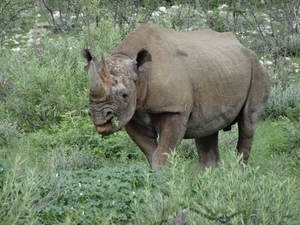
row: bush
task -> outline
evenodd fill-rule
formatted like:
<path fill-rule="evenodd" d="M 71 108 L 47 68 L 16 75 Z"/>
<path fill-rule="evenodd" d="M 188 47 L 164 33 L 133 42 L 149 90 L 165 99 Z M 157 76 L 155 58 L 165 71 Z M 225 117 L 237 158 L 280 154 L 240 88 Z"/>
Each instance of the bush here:
<path fill-rule="evenodd" d="M 26 19 L 28 20 L 29 15 L 31 14 L 27 12 L 34 7 L 34 1 L 32 0 L 4 0 L 0 2 L 0 35 L 1 33 L 0 42 L 0 47 L 2 47 L 2 43 L 3 39 L 8 33 L 12 33 L 13 29 L 17 26 L 21 26 L 22 22 L 23 22 L 23 24 Z"/>
<path fill-rule="evenodd" d="M 294 108 L 297 107 L 300 103 L 300 91 L 298 86 L 294 85 L 290 85 L 285 88 L 281 87 L 282 86 L 274 87 L 271 90 L 270 97 L 263 116 L 265 118 L 277 118 L 280 116 L 287 116 L 288 112 L 286 111 L 290 108 Z"/>
<path fill-rule="evenodd" d="M 11 122 L 7 120 L 2 120 L 4 121 L 0 121 L 0 147 L 9 146 L 9 145 L 13 145 L 24 136 L 22 132 L 17 125 L 17 123 L 16 122 L 12 123 Z"/>
<path fill-rule="evenodd" d="M 61 40 L 57 42 L 45 42 L 41 58 L 32 57 L 33 53 L 29 51 L 17 54 L 8 52 L 0 57 L 0 66 L 11 84 L 11 88 L 5 89 L 5 96 L 2 108 L 0 114 L 4 114 L 18 123 L 20 127 L 28 131 L 44 127 L 45 125 L 59 123 L 59 116 L 67 111 L 75 110 L 79 113 L 87 105 L 87 94 L 86 90 L 87 76 L 83 71 L 84 63 L 80 55 L 81 48 L 79 47 L 77 42 L 73 39 Z"/>
<path fill-rule="evenodd" d="M 98 134 L 92 122 L 86 112 L 85 116 L 80 116 L 72 115 L 72 112 L 62 116 L 60 125 L 50 127 L 49 133 L 53 135 L 52 143 L 58 146 L 73 146 L 83 150 L 89 150 L 97 157 L 110 160 L 117 159 L 120 161 L 123 159 L 130 159 L 139 157 L 140 153 L 136 146 L 129 137 L 124 131 L 120 131 L 109 136 L 102 136 Z"/>
<path fill-rule="evenodd" d="M 274 121 L 273 124 L 276 130 L 276 132 L 266 134 L 266 137 L 269 143 L 267 149 L 270 152 L 280 154 L 286 154 L 293 155 L 297 152 L 300 153 L 300 126 L 299 122 L 288 119 L 290 118 L 279 116 L 278 121 Z"/>
<path fill-rule="evenodd" d="M 91 52 L 95 55 L 99 57 L 101 52 L 102 53 L 111 53 L 116 47 L 120 42 L 122 38 L 122 29 L 124 28 L 118 28 L 114 27 L 112 22 L 110 20 L 106 20 L 102 18 L 101 19 L 98 27 L 90 29 L 91 28 L 85 27 L 83 29 L 83 33 L 82 37 L 85 49 L 86 48 L 90 48 Z"/>
<path fill-rule="evenodd" d="M 131 222 L 134 212 L 130 206 L 135 200 L 139 202 L 143 200 L 142 190 L 144 189 L 146 173 L 153 187 L 160 187 L 166 180 L 165 173 L 161 172 L 155 173 L 151 172 L 148 166 L 144 164 L 138 164 L 130 167 L 111 168 L 107 167 L 100 170 L 82 170 L 71 172 L 70 171 L 60 172 L 55 175 L 55 179 L 50 179 L 47 185 L 39 191 L 41 197 L 48 195 L 52 190 L 51 186 L 56 186 L 55 183 L 59 183 L 59 190 L 60 194 L 58 198 L 50 199 L 49 204 L 38 212 L 40 220 L 44 224 L 59 224 L 69 219 L 74 223 L 79 224 L 126 224 Z"/>
<path fill-rule="evenodd" d="M 186 207 L 190 209 L 186 219 L 186 224 L 292 224 L 297 224 L 299 219 L 300 201 L 298 193 L 299 183 L 294 175 L 288 176 L 285 168 L 287 160 L 282 160 L 275 163 L 266 161 L 262 168 L 258 167 L 243 166 L 239 163 L 240 159 L 235 156 L 234 151 L 229 151 L 219 167 L 214 170 L 209 169 L 204 173 L 200 173 L 197 178 L 191 176 L 191 168 L 197 161 L 184 161 L 180 155 L 174 154 L 170 170 L 156 172 L 151 170 L 148 165 L 141 163 L 132 166 L 110 167 L 104 167 L 96 170 L 90 169 L 71 171 L 52 171 L 53 173 L 38 170 L 24 155 L 18 155 L 12 164 L 7 163 L 0 172 L 0 183 L 3 187 L 0 191 L 0 214 L 3 224 L 105 224 L 171 224 L 182 209 Z"/>
<path fill-rule="evenodd" d="M 88 148 L 80 148 L 75 146 L 71 147 L 65 147 L 61 146 L 54 149 L 56 150 L 47 154 L 45 164 L 47 165 L 47 169 L 52 173 L 56 173 L 63 170 L 69 171 L 89 169 L 98 169 L 109 163 L 105 162 L 105 158 L 101 158 L 97 156 Z"/>
<path fill-rule="evenodd" d="M 287 117 L 293 121 L 300 122 L 300 105 L 299 103 L 296 107 L 292 108 L 291 107 L 287 108 Z"/>
<path fill-rule="evenodd" d="M 243 168 L 240 164 L 238 159 L 231 152 L 233 161 L 229 162 L 223 161 L 218 169 L 213 170 L 209 169 L 204 173 L 200 173 L 199 177 L 194 179 L 187 175 L 187 167 L 178 162 L 173 163 L 170 172 L 170 177 L 161 188 L 159 192 L 152 188 L 146 188 L 143 193 L 144 199 L 146 203 L 136 201 L 133 207 L 135 212 L 135 224 L 172 224 L 179 212 L 186 208 L 190 209 L 186 219 L 186 224 L 293 224 L 298 224 L 299 218 L 298 212 L 300 211 L 299 196 L 296 196 L 297 184 L 294 179 L 286 178 L 280 178 L 273 172 L 266 172 L 258 167 L 252 168 L 247 166 Z"/>
<path fill-rule="evenodd" d="M 1 224 L 5 225 L 16 224 L 37 224 L 37 218 L 34 207 L 36 203 L 37 204 L 41 203 L 44 200 L 38 196 L 38 191 L 41 180 L 38 176 L 37 170 L 36 168 L 30 169 L 26 163 L 26 157 L 19 155 L 14 160 L 12 164 L 10 169 L 5 169 L 5 171 L 1 165 L 0 169 L 0 184 L 2 184 L 0 191 L 0 212 Z"/>
<path fill-rule="evenodd" d="M 76 115 L 75 111 L 60 116 L 60 124 L 49 126 L 45 129 L 28 134 L 26 138 L 32 148 L 40 155 L 44 157 L 47 155 L 50 157 L 51 171 L 56 171 L 61 169 L 70 170 L 97 168 L 110 164 L 111 161 L 115 161 L 118 164 L 128 164 L 128 161 L 142 161 L 146 159 L 143 154 L 124 131 L 120 131 L 109 136 L 104 137 L 98 134 L 92 122 L 86 112 L 83 112 L 81 116 Z"/>
<path fill-rule="evenodd" d="M 6 162 L 7 166 L 0 166 L 0 211 L 1 221 L 3 225 L 18 224 L 70 224 L 70 222 L 78 224 L 110 224 L 114 223 L 119 224 L 130 222 L 134 213 L 131 207 L 134 200 L 143 201 L 142 189 L 144 189 L 146 180 L 151 183 L 151 187 L 158 188 L 165 183 L 167 176 L 166 172 L 152 172 L 147 164 L 137 164 L 133 166 L 119 167 L 103 167 L 99 170 L 55 171 L 51 171 L 55 173 L 42 172 L 32 165 L 28 157 L 23 155 L 15 156 L 13 164 Z"/>

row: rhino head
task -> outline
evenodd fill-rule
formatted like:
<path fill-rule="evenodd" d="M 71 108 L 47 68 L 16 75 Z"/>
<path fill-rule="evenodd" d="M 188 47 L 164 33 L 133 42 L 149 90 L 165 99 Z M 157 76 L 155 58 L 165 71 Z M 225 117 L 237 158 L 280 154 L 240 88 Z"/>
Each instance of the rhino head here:
<path fill-rule="evenodd" d="M 104 58 L 103 53 L 100 60 L 93 56 L 87 48 L 81 51 L 83 56 L 87 61 L 88 65 L 85 66 L 85 70 L 89 71 L 89 89 L 90 87 L 89 96 L 90 101 L 89 110 L 89 114 L 99 134 L 104 135 L 109 135 L 123 128 L 130 120 L 134 114 L 136 107 L 137 96 L 135 84 L 140 75 L 141 69 L 144 63 L 152 60 L 150 54 L 147 50 L 143 49 L 138 52 L 135 58 L 131 59 L 129 57 L 121 55 L 113 56 L 106 59 Z"/>

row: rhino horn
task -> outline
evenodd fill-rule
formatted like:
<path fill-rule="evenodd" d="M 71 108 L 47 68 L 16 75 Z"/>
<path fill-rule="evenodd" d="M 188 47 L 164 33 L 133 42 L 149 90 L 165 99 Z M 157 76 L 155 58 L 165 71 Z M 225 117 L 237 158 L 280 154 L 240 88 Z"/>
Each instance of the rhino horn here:
<path fill-rule="evenodd" d="M 100 76 L 103 83 L 104 87 L 106 90 L 107 91 L 108 91 L 110 86 L 115 85 L 115 81 L 110 74 L 106 66 L 104 55 L 102 53 L 101 59 Z"/>
<path fill-rule="evenodd" d="M 90 90 L 92 94 L 102 97 L 106 96 L 106 92 L 101 83 L 101 80 L 99 75 L 97 71 L 96 65 L 94 61 L 96 60 L 92 59 L 89 63 L 89 72 L 90 76 L 89 81 Z"/>
<path fill-rule="evenodd" d="M 89 50 L 90 49 L 83 49 L 81 52 L 82 56 L 86 59 L 88 64 L 84 67 L 84 70 L 89 71 L 90 76 L 89 80 L 90 86 L 90 90 L 92 94 L 97 95 L 104 95 L 103 91 L 101 87 L 101 81 L 100 77 L 97 72 L 97 68 L 96 65 L 98 65 L 99 60 L 95 57 L 93 56 Z"/>

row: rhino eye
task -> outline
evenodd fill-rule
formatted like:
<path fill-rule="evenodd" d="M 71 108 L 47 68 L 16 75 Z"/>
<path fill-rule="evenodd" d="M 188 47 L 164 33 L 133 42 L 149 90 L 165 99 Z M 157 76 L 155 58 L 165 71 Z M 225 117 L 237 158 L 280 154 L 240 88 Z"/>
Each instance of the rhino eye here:
<path fill-rule="evenodd" d="M 120 96 L 121 95 L 123 99 L 127 99 L 128 97 L 128 93 L 126 89 L 124 89 L 120 92 Z"/>

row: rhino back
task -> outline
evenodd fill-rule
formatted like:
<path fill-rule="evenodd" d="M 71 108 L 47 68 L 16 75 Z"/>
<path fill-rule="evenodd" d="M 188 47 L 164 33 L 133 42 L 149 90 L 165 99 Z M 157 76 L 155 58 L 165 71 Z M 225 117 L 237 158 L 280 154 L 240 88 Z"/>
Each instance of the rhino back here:
<path fill-rule="evenodd" d="M 194 47 L 197 46 L 198 48 L 209 49 L 218 46 L 226 44 L 240 44 L 239 42 L 233 34 L 229 32 L 221 33 L 208 29 L 199 30 L 190 32 L 179 32 L 167 29 L 152 23 L 148 23 L 141 26 L 135 30 L 125 37 L 112 54 L 123 54 L 129 56 L 130 58 L 134 58 L 137 52 L 142 48 L 147 49 L 152 54 L 157 53 L 161 58 L 165 54 L 178 54 L 184 56 L 192 55 L 195 54 Z"/>

